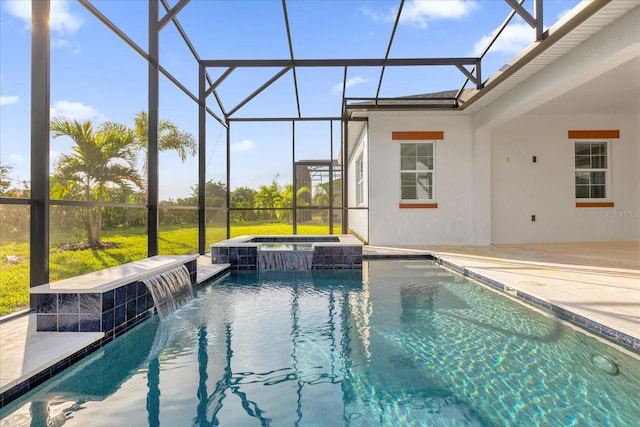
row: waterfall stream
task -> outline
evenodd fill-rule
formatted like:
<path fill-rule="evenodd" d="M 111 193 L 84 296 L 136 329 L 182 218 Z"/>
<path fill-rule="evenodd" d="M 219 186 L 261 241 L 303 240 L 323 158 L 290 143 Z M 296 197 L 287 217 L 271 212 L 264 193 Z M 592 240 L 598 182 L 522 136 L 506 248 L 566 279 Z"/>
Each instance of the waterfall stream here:
<path fill-rule="evenodd" d="M 261 246 L 258 250 L 258 270 L 310 270 L 312 266 L 314 250 L 311 245 L 284 244 L 282 249 L 274 248 L 265 249 Z"/>
<path fill-rule="evenodd" d="M 142 281 L 147 287 L 152 295 L 157 311 L 161 319 L 165 317 L 190 300 L 193 296 L 189 271 L 185 265 L 179 267 L 149 278 Z"/>

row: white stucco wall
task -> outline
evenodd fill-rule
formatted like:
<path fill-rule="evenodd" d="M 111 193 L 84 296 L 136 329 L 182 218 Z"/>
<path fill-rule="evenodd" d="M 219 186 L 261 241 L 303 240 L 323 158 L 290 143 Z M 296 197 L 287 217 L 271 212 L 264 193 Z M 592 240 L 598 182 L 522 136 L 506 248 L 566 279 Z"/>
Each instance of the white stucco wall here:
<path fill-rule="evenodd" d="M 640 50 L 640 8 L 636 8 L 503 95 L 474 113 L 374 111 L 369 113 L 369 182 L 369 243 L 375 245 L 479 245 L 508 243 L 567 242 L 640 239 L 640 113 L 634 105 L 627 109 L 596 108 L 598 100 L 588 96 L 591 82 L 618 67 L 636 63 Z M 611 142 L 611 187 L 614 208 L 576 208 L 574 181 L 574 141 L 568 139 L 568 130 L 619 130 L 621 137 Z M 399 142 L 391 140 L 393 131 L 444 131 L 444 141 L 436 141 L 435 190 L 438 207 L 434 209 L 400 209 L 400 165 Z M 574 98 L 574 113 L 563 109 L 561 114 L 544 114 L 543 105 L 552 105 L 574 96 L 576 90 L 582 90 L 585 102 L 595 102 L 587 108 Z"/>
<path fill-rule="evenodd" d="M 620 115 L 599 115 L 581 115 L 552 116 L 542 115 L 530 115 L 513 120 L 507 124 L 493 130 L 491 134 L 492 172 L 492 240 L 494 244 L 509 243 L 562 242 L 597 241 L 639 239 L 640 233 L 640 116 L 636 114 Z M 611 140 L 611 187 L 614 208 L 576 208 L 574 181 L 574 140 L 569 140 L 567 131 L 582 129 L 620 129 L 620 139 Z M 537 163 L 532 163 L 532 156 L 537 156 Z M 531 222 L 531 215 L 536 215 L 536 222 Z"/>
<path fill-rule="evenodd" d="M 368 144 L 368 130 L 366 125 L 359 134 L 348 160 L 348 208 L 366 208 L 368 205 L 368 190 L 369 176 L 368 169 L 369 165 Z M 366 209 L 349 209 L 348 213 L 349 229 L 363 239 L 368 242 L 369 238 L 369 211 Z M 359 206 L 356 202 L 356 162 L 362 155 L 363 163 L 364 176 L 363 189 L 363 204 Z"/>
<path fill-rule="evenodd" d="M 475 239 L 473 232 L 474 226 L 472 190 L 472 142 L 473 138 L 470 116 L 436 116 L 425 113 L 408 113 L 404 115 L 389 113 L 371 113 L 369 119 L 369 179 L 369 242 L 373 245 L 400 245 L 473 244 Z M 437 208 L 400 209 L 400 142 L 391 140 L 393 131 L 444 131 L 444 140 L 436 142 L 435 157 L 435 187 Z"/>

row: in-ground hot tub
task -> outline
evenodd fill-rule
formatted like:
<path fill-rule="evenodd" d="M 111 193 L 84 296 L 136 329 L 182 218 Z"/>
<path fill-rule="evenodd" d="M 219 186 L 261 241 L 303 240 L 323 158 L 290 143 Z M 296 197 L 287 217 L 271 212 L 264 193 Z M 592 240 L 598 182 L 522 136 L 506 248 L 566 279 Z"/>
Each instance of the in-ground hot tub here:
<path fill-rule="evenodd" d="M 212 263 L 217 264 L 230 264 L 230 269 L 243 270 L 277 269 L 281 270 L 296 269 L 300 270 L 309 269 L 362 269 L 362 242 L 352 235 L 273 235 L 271 236 L 242 236 L 216 243 L 211 245 Z"/>

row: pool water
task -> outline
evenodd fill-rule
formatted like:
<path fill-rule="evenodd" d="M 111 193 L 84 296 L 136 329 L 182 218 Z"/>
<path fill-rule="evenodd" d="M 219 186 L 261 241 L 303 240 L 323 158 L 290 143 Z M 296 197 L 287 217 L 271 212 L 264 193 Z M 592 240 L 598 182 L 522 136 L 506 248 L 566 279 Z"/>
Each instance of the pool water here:
<path fill-rule="evenodd" d="M 427 261 L 376 261 L 363 263 L 363 270 L 275 272 L 234 272 L 198 290 L 194 300 L 161 322 L 156 316 L 17 401 L 0 410 L 0 425 L 133 426 L 293 426 L 632 426 L 640 419 L 640 361 L 569 327 Z M 593 363 L 594 355 L 616 362 L 620 372 L 609 375 Z"/>

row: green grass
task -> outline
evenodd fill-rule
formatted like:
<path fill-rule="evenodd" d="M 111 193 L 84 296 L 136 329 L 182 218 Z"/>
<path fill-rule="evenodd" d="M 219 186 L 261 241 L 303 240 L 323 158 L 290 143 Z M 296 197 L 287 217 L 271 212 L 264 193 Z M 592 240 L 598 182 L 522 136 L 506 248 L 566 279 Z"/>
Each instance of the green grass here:
<path fill-rule="evenodd" d="M 50 251 L 49 278 L 52 282 L 146 258 L 147 254 L 147 235 L 144 228 L 131 228 L 126 230 L 107 230 L 103 232 L 102 241 L 120 244 L 120 248 L 95 250 L 90 249 L 62 251 L 58 248 L 60 244 L 77 240 L 73 236 L 60 233 L 51 237 L 52 247 Z M 29 307 L 29 244 L 22 242 L 1 242 L 0 247 L 0 316 L 21 310 Z M 198 228 L 190 225 L 185 227 L 175 226 L 169 227 L 162 225 L 159 235 L 159 251 L 161 255 L 176 254 L 192 254 L 198 252 Z M 256 223 L 231 224 L 231 238 L 243 235 L 259 235 L 292 234 L 292 224 Z M 326 224 L 308 225 L 298 225 L 298 234 L 328 234 L 329 229 Z M 210 227 L 206 229 L 207 242 L 213 243 L 226 239 L 226 230 L 222 227 Z M 18 256 L 20 261 L 14 264 L 8 263 L 6 255 Z M 340 234 L 340 225 L 335 225 L 333 233 Z"/>

